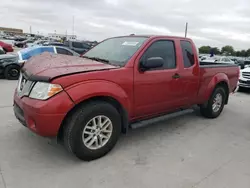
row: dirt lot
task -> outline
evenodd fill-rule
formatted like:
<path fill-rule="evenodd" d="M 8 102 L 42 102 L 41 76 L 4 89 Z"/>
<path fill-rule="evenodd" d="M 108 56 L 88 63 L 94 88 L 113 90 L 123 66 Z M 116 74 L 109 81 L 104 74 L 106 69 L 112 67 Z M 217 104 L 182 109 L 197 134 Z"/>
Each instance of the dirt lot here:
<path fill-rule="evenodd" d="M 237 93 L 231 96 L 230 103 L 225 109 L 223 113 L 218 119 L 212 120 L 202 118 L 196 113 L 189 113 L 179 117 L 170 120 L 146 127 L 130 131 L 128 135 L 122 136 L 117 145 L 112 152 L 105 157 L 92 162 L 81 162 L 66 152 L 63 147 L 43 138 L 36 136 L 24 127 L 14 118 L 12 110 L 12 99 L 13 91 L 16 85 L 16 81 L 12 81 L 0 80 L 0 118 L 1 122 L 0 127 L 0 188 L 67 188 L 71 187 L 82 188 L 183 188 L 250 188 L 250 93 Z"/>

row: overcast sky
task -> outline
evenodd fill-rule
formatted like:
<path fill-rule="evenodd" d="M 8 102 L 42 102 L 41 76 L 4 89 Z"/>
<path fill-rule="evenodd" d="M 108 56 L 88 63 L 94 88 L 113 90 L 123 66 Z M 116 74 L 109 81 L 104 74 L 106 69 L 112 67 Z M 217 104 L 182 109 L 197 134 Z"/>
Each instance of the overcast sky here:
<path fill-rule="evenodd" d="M 75 33 L 80 39 L 99 40 L 118 35 L 127 35 L 132 33 L 139 34 L 158 34 L 184 36 L 185 22 L 189 22 L 188 36 L 194 40 L 197 46 L 206 45 L 216 46 L 220 47 L 227 44 L 232 45 L 237 49 L 250 48 L 250 0 L 153 0 L 58 0 L 2 0 L 0 4 L 0 26 L 18 28 L 22 28 L 25 32 L 29 32 L 29 27 L 32 26 L 32 32 L 46 34 L 50 32 L 64 33 L 72 34 L 73 30 L 73 15 L 75 22 L 74 27 Z"/>

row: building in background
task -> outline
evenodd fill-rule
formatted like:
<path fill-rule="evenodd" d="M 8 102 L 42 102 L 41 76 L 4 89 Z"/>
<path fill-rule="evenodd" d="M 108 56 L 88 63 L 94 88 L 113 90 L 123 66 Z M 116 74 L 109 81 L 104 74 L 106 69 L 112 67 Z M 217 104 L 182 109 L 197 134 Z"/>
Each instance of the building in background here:
<path fill-rule="evenodd" d="M 62 40 L 60 39 L 66 38 L 66 40 L 76 40 L 77 38 L 77 36 L 75 35 L 71 35 L 61 34 L 53 33 L 49 33 L 48 36 L 49 38 L 57 40 Z"/>
<path fill-rule="evenodd" d="M 0 27 L 0 33 L 11 34 L 23 34 L 23 30 L 21 29 L 12 28 Z"/>

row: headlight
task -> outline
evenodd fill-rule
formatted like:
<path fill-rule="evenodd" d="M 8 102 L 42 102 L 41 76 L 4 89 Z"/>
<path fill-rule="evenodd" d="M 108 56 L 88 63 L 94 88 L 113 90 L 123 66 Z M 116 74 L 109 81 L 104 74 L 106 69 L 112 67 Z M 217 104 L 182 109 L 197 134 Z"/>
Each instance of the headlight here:
<path fill-rule="evenodd" d="M 53 84 L 41 82 L 37 82 L 33 88 L 29 96 L 31 98 L 43 100 L 45 100 L 49 98 L 62 91 L 63 90 L 61 86 L 57 84 Z"/>

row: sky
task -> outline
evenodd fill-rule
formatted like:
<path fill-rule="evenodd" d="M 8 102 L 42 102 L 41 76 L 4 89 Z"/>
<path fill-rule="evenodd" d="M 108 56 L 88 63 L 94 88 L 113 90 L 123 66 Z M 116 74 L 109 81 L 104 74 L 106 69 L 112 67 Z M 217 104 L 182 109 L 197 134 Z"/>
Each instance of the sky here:
<path fill-rule="evenodd" d="M 232 45 L 237 50 L 250 48 L 250 0 L 175 0 L 9 0 L 0 2 L 0 27 L 6 27 L 19 28 L 24 30 L 24 32 L 29 32 L 31 25 L 32 32 L 47 35 L 48 33 L 73 34 L 73 30 L 79 39 L 95 40 L 100 41 L 106 38 L 116 36 L 134 34 L 171 35 L 176 36 L 184 36 L 185 27 L 185 23 L 188 22 L 188 37 L 193 39 L 198 47 L 204 45 L 209 45 L 213 47 L 221 47 L 225 45 Z"/>

